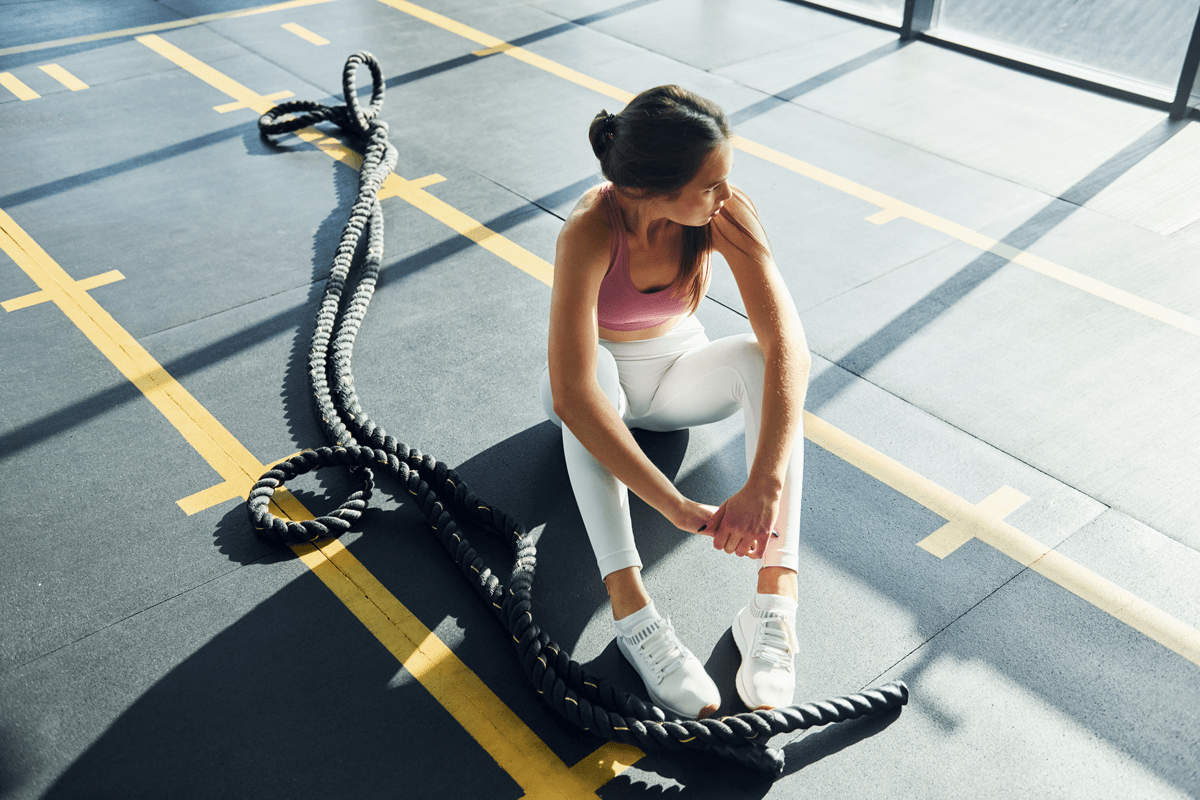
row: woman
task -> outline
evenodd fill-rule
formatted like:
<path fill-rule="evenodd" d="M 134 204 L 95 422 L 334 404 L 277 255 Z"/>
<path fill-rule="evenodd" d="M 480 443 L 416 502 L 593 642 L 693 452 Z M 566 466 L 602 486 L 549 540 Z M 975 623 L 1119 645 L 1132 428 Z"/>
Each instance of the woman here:
<path fill-rule="evenodd" d="M 708 717 L 720 704 L 719 691 L 698 660 L 678 639 L 670 622 L 659 615 L 645 587 L 631 526 L 626 486 L 683 531 L 711 535 L 716 550 L 760 560 L 755 597 L 736 617 L 732 629 L 743 659 L 735 681 L 740 698 L 752 709 L 790 705 L 794 689 L 793 664 L 802 465 L 802 412 L 810 359 L 795 307 L 772 259 L 767 238 L 751 201 L 728 182 L 733 160 L 730 123 L 718 106 L 675 85 L 643 91 L 617 116 L 600 112 L 590 126 L 589 136 L 607 183 L 587 191 L 572 210 L 558 238 L 552 295 L 547 369 L 541 388 L 548 415 L 562 427 L 567 466 L 576 498 L 611 600 L 619 649 L 640 673 L 655 704 L 682 717 Z M 685 498 L 640 450 L 629 429 L 677 430 L 726 418 L 741 409 L 745 414 L 748 480 L 717 509 Z M 709 341 L 693 315 L 709 284 L 711 251 L 724 256 L 740 290 L 754 334 Z"/>

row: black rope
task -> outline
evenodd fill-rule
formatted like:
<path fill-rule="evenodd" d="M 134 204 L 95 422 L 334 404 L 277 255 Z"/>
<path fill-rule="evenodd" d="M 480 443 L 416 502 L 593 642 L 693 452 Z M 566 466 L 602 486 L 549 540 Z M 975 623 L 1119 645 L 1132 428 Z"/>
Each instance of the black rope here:
<path fill-rule="evenodd" d="M 258 126 L 265 135 L 286 133 L 326 120 L 365 140 L 358 195 L 341 238 L 318 314 L 309 357 L 310 384 L 326 433 L 335 446 L 303 451 L 266 472 L 248 495 L 248 513 L 257 533 L 275 544 L 290 545 L 341 535 L 363 514 L 373 489 L 373 470 L 394 474 L 422 510 L 432 530 L 470 584 L 513 638 L 518 658 L 533 688 L 560 714 L 576 726 L 608 740 L 624 742 L 648 749 L 708 751 L 777 776 L 783 769 L 783 753 L 766 745 L 771 736 L 875 714 L 906 704 L 908 688 L 899 681 L 827 701 L 701 720 L 668 721 L 661 710 L 586 670 L 540 628 L 533 617 L 533 586 L 537 553 L 524 527 L 507 513 L 476 496 L 453 469 L 397 440 L 367 415 L 357 399 L 351 369 L 353 346 L 381 269 L 385 226 L 376 192 L 396 164 L 397 152 L 388 139 L 388 123 L 378 120 L 385 88 L 379 63 L 369 53 L 355 53 L 347 62 L 342 79 L 346 106 L 330 107 L 309 101 L 283 103 L 262 116 Z M 295 477 L 321 468 L 348 466 L 363 478 L 365 484 L 330 514 L 306 521 L 283 520 L 268 510 L 273 493 Z M 501 538 L 512 550 L 513 562 L 507 587 L 476 553 L 463 531 L 469 525 Z M 372 103 L 362 110 L 355 94 L 355 74 L 360 63 L 369 66 L 373 80 Z M 364 230 L 368 242 L 353 292 L 342 308 L 350 269 Z"/>

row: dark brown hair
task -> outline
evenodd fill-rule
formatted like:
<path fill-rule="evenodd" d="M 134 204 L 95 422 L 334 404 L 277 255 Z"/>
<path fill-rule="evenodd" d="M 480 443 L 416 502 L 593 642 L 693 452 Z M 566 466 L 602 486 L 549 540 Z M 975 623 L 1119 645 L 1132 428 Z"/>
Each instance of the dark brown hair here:
<path fill-rule="evenodd" d="M 649 89 L 636 96 L 620 113 L 613 115 L 601 110 L 590 124 L 589 137 L 603 174 L 624 196 L 641 200 L 656 197 L 677 198 L 682 190 L 699 172 L 710 153 L 732 137 L 732 128 L 726 115 L 718 105 L 676 85 L 667 85 Z M 684 226 L 680 266 L 672 287 L 676 294 L 688 297 L 690 312 L 698 306 L 707 277 L 705 254 L 712 248 L 711 222 L 699 227 Z"/>

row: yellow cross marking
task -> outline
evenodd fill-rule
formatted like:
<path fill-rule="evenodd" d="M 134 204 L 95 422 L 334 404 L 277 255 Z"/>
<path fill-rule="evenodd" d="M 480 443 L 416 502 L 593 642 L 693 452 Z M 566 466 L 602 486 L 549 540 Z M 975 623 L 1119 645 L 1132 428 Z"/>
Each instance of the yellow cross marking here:
<path fill-rule="evenodd" d="M 973 519 L 960 518 L 953 519 L 918 543 L 919 547 L 942 559 L 972 539 L 980 535 L 979 527 L 983 520 L 1000 521 L 1029 500 L 1027 496 L 1009 486 L 1004 486 L 974 507 L 980 515 Z"/>
<path fill-rule="evenodd" d="M 401 188 L 414 189 L 423 189 L 429 186 L 445 181 L 445 177 L 435 173 L 424 177 L 406 181 L 394 173 L 384 183 L 377 195 L 379 199 L 401 196 Z M 391 180 L 393 178 L 399 180 Z"/>
<path fill-rule="evenodd" d="M 479 50 L 473 52 L 472 55 L 479 57 L 483 57 L 507 51 L 515 47 L 516 46 L 506 42 L 491 47 Z"/>
<path fill-rule="evenodd" d="M 41 303 L 50 301 L 54 299 L 53 295 L 44 290 L 41 290 L 0 303 L 5 311 L 10 312 L 30 307 Z M 85 291 L 109 284 L 125 278 L 117 269 L 105 273 L 76 281 L 76 285 Z"/>
<path fill-rule="evenodd" d="M 256 95 L 249 98 L 215 106 L 214 110 L 220 113 L 225 113 L 243 108 L 251 108 L 257 111 L 265 103 L 271 103 L 267 108 L 274 107 L 274 101 L 294 96 L 293 92 L 285 90 L 262 96 Z"/>
<path fill-rule="evenodd" d="M 177 505 L 189 516 L 234 498 L 245 498 L 258 479 L 239 475 L 228 478 L 222 482 L 177 501 Z M 273 501 L 290 499 L 291 495 L 286 488 L 276 488 Z M 297 453 L 269 463 L 263 466 L 260 476 L 278 464 L 293 457 Z"/>
<path fill-rule="evenodd" d="M 894 208 L 885 208 L 865 218 L 867 221 L 877 225 L 882 225 L 894 220 L 901 216 Z"/>

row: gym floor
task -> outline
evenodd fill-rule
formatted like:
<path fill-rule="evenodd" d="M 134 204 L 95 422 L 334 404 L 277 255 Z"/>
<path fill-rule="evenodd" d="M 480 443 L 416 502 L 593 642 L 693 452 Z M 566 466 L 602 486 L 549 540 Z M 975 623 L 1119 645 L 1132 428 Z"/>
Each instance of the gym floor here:
<path fill-rule="evenodd" d="M 1200 124 L 1006 68 L 784 0 L 295 0 L 268 6 L 245 0 L 0 0 L 0 281 L 0 486 L 5 514 L 0 596 L 0 798 L 655 797 L 1200 798 L 1200 416 Z M 645 690 L 615 648 L 607 603 L 566 478 L 559 434 L 538 403 L 555 235 L 576 197 L 600 178 L 585 135 L 590 118 L 652 85 L 677 82 L 723 105 L 740 134 L 733 178 L 756 202 L 804 324 L 815 362 L 807 403 L 797 702 L 825 699 L 897 679 L 910 686 L 904 711 L 773 738 L 787 762 L 776 782 L 723 761 L 606 744 L 560 720 L 527 685 L 510 641 L 442 551 L 401 489 L 384 481 L 357 529 L 317 548 L 274 549 L 251 532 L 243 499 L 266 465 L 324 441 L 307 388 L 307 345 L 339 233 L 356 194 L 355 141 L 330 126 L 266 142 L 256 118 L 284 98 L 340 102 L 343 61 L 359 49 L 375 53 L 386 74 L 385 118 L 401 157 L 384 193 L 386 267 L 355 349 L 356 388 L 370 414 L 401 440 L 455 467 L 476 490 L 538 535 L 537 618 L 580 661 L 640 694 Z M 732 687 L 738 658 L 728 626 L 753 589 L 753 565 L 714 553 L 707 539 L 681 534 L 635 499 L 633 511 L 651 592 L 723 690 L 723 715 L 742 711 Z M 745 479 L 739 418 L 683 434 L 638 434 L 647 451 L 690 497 L 718 504 Z M 699 314 L 712 337 L 750 330 L 733 281 L 722 264 Z M 324 470 L 288 487 L 304 508 L 323 514 L 352 486 L 348 477 Z"/>

